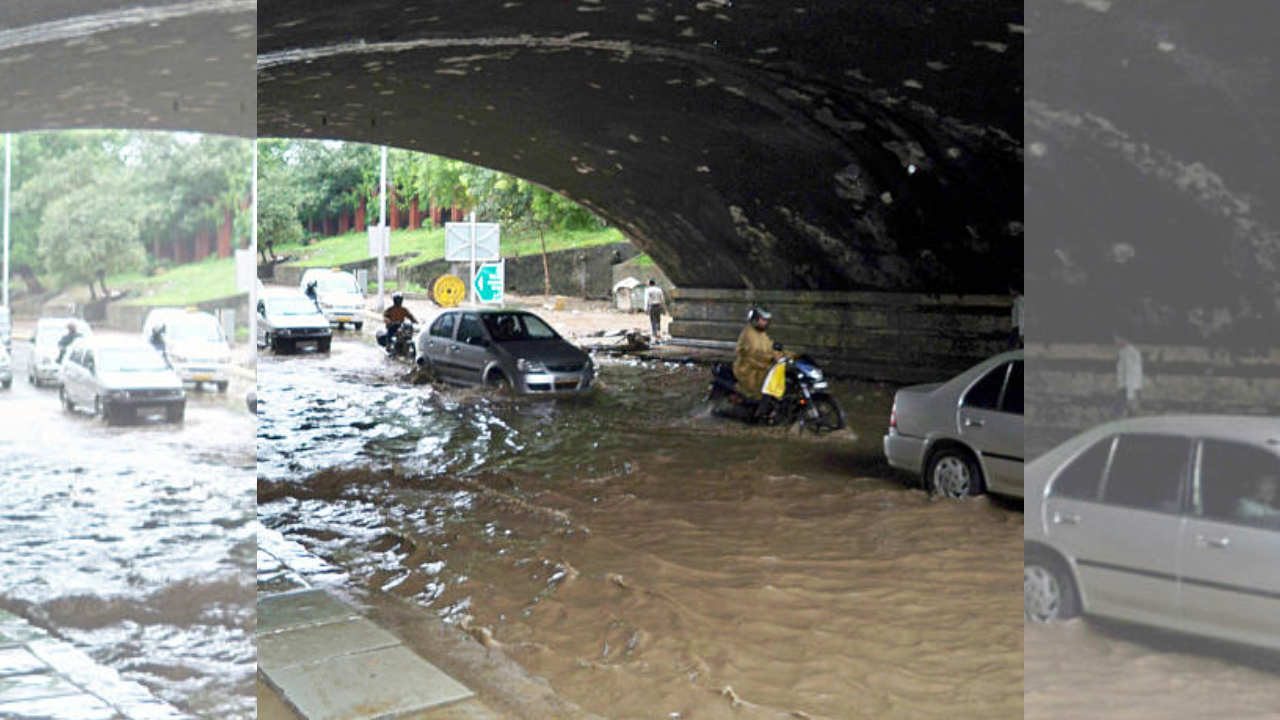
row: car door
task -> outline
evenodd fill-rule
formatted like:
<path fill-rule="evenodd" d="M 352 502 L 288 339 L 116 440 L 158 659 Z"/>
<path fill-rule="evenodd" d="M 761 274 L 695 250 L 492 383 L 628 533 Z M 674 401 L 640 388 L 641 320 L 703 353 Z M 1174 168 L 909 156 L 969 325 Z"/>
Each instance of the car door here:
<path fill-rule="evenodd" d="M 444 380 L 456 378 L 456 370 L 452 366 L 452 352 L 451 347 L 454 343 L 454 333 L 456 329 L 458 313 L 454 312 L 445 312 L 435 319 L 429 327 L 424 343 L 424 347 L 420 348 L 421 354 L 429 359 L 438 378 Z"/>
<path fill-rule="evenodd" d="M 81 347 L 72 352 L 66 360 L 66 369 L 63 375 L 63 382 L 67 388 L 66 392 L 73 402 L 82 406 L 91 404 L 91 398 L 88 391 L 89 375 L 89 365 L 92 354 L 87 348 Z"/>
<path fill-rule="evenodd" d="M 488 353 L 489 341 L 478 314 L 467 312 L 460 314 L 456 336 L 456 341 L 451 348 L 454 366 L 460 378 L 467 384 L 483 382 L 483 372 L 488 363 Z"/>
<path fill-rule="evenodd" d="M 1237 442 L 1205 440 L 1200 443 L 1193 495 L 1193 510 L 1179 544 L 1183 623 L 1186 630 L 1280 649 L 1280 508 L 1275 500 L 1262 506 L 1275 512 L 1260 511 L 1250 507 L 1260 483 L 1280 487 L 1280 460 L 1274 450 Z"/>
<path fill-rule="evenodd" d="M 1022 495 L 1023 443 L 1022 388 L 1022 360 L 1003 363 L 992 369 L 971 386 L 962 397 L 957 411 L 956 428 L 960 438 L 980 454 L 989 490 Z"/>
<path fill-rule="evenodd" d="M 1193 443 L 1186 437 L 1154 434 L 1125 433 L 1098 442 L 1067 465 L 1053 479 L 1042 520 L 1051 544 L 1063 551 L 1075 564 L 1081 593 L 1087 611 L 1132 621 L 1175 627 L 1179 613 L 1177 562 L 1177 546 L 1186 519 L 1183 510 Z"/>

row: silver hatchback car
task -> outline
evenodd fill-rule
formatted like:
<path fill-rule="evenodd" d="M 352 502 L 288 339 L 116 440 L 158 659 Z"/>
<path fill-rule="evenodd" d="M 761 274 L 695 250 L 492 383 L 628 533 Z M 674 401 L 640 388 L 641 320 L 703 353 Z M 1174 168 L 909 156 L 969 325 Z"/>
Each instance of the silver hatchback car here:
<path fill-rule="evenodd" d="M 1024 532 L 1024 613 L 1029 622 L 1048 622 L 1084 613 L 1280 650 L 1280 462 L 1280 419 L 1256 417 L 1189 416 L 1141 418 L 1114 422 L 1089 430 L 1036 459 L 1027 467 Z"/>
<path fill-rule="evenodd" d="M 453 384 L 504 387 L 520 394 L 560 393 L 569 394 L 586 392 L 591 388 L 595 375 L 595 365 L 587 354 L 564 339 L 536 315 L 525 311 L 486 309 L 446 310 L 432 320 L 416 339 L 417 363 L 426 368 L 432 377 Z"/>
<path fill-rule="evenodd" d="M 922 476 L 925 488 L 935 493 L 955 498 L 986 492 L 1017 497 L 1023 494 L 1023 445 L 1024 437 L 1023 352 L 1019 350 L 998 355 L 984 361 L 946 382 L 905 387 L 896 393 L 888 431 L 883 440 L 884 453 L 891 466 Z"/>

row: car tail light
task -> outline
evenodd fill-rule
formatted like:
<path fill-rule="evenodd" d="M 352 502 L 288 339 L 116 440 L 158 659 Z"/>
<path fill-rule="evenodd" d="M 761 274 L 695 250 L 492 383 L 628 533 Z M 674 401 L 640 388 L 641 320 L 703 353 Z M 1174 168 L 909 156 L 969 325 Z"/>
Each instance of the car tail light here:
<path fill-rule="evenodd" d="M 892 405 L 891 414 L 889 422 L 889 428 L 896 428 L 896 402 Z"/>

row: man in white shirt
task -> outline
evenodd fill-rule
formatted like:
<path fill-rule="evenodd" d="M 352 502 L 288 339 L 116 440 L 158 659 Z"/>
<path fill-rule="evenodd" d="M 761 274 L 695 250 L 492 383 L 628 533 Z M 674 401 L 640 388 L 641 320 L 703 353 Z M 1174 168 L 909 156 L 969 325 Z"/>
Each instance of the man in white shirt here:
<path fill-rule="evenodd" d="M 1118 418 L 1127 417 L 1135 414 L 1138 408 L 1139 395 L 1143 385 L 1143 367 L 1141 353 L 1128 340 L 1117 335 L 1115 339 L 1118 350 L 1117 375 L 1117 395 L 1115 414 Z"/>
<path fill-rule="evenodd" d="M 1010 341 L 1011 348 L 1019 348 L 1024 346 L 1023 314 L 1023 295 L 1017 288 L 1010 288 L 1010 293 L 1012 300 L 1012 329 Z"/>
<path fill-rule="evenodd" d="M 652 340 L 655 344 L 659 341 L 661 332 L 661 318 L 665 305 L 665 299 L 662 289 L 658 287 L 655 280 L 650 278 L 644 295 L 645 305 L 651 324 Z"/>

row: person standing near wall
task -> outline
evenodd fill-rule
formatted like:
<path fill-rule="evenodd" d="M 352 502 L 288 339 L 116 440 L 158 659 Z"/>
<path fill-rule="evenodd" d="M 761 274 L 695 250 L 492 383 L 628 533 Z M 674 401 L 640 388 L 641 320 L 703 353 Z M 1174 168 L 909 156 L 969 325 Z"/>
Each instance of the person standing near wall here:
<path fill-rule="evenodd" d="M 644 296 L 646 310 L 650 319 L 652 340 L 653 344 L 657 344 L 661 336 L 661 319 L 665 304 L 665 295 L 654 279 L 650 278 Z"/>
<path fill-rule="evenodd" d="M 1143 385 L 1143 364 L 1141 352 L 1126 339 L 1116 334 L 1115 340 L 1118 351 L 1117 374 L 1117 393 L 1114 413 L 1117 418 L 1130 417 L 1138 411 L 1139 395 Z"/>
<path fill-rule="evenodd" d="M 1019 348 L 1024 347 L 1024 319 L 1023 296 L 1021 292 L 1015 288 L 1010 288 L 1010 293 L 1012 300 L 1012 326 L 1010 340 L 1010 348 Z"/>

